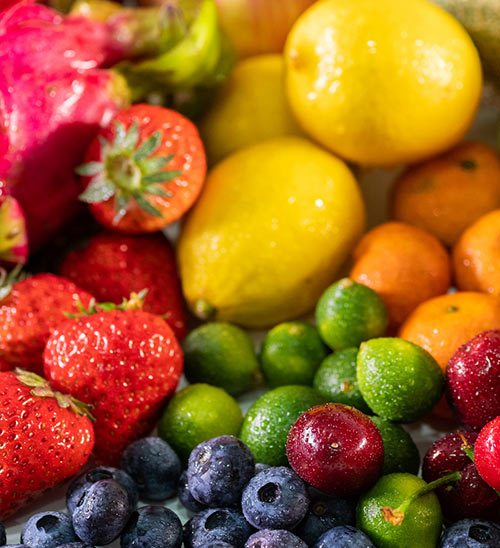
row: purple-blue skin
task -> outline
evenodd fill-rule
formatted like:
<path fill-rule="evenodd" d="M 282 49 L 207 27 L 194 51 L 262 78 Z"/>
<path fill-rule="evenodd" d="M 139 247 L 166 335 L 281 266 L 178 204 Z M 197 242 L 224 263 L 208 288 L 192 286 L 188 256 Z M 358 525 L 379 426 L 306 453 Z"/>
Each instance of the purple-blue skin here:
<path fill-rule="evenodd" d="M 133 513 L 125 529 L 122 534 L 120 544 L 121 548 L 180 548 L 183 540 L 183 531 L 182 524 L 179 518 L 172 510 L 159 506 L 146 506 L 140 508 Z"/>
<path fill-rule="evenodd" d="M 134 510 L 130 505 L 128 494 L 115 480 L 105 479 L 92 484 L 84 492 L 73 513 L 73 525 L 76 533 L 81 540 L 86 543 L 99 546 L 108 544 L 120 536 Z"/>
<path fill-rule="evenodd" d="M 225 542 L 236 548 L 244 548 L 245 543 L 254 530 L 237 509 L 228 508 L 212 509 L 210 508 L 199 513 L 192 517 L 184 526 L 184 543 L 186 548 L 200 548 L 208 544 L 218 542 Z"/>
<path fill-rule="evenodd" d="M 255 467 L 254 459 L 250 450 L 244 443 L 234 436 L 225 435 L 217 437 L 201 443 L 191 452 L 187 469 L 188 487 L 193 497 L 201 503 L 214 508 L 231 506 L 239 502 L 243 488 L 254 475 Z"/>
<path fill-rule="evenodd" d="M 6 530 L 4 525 L 0 520 L 0 546 L 4 546 L 6 543 Z"/>
<path fill-rule="evenodd" d="M 186 509 L 192 513 L 197 513 L 202 511 L 207 508 L 207 506 L 197 501 L 192 495 L 189 489 L 188 484 L 187 475 L 187 471 L 183 471 L 180 477 L 178 485 L 178 497 L 180 502 Z"/>
<path fill-rule="evenodd" d="M 136 441 L 127 447 L 122 456 L 121 463 L 121 468 L 131 476 L 138 486 L 140 498 L 145 500 L 160 501 L 168 499 L 177 493 L 177 486 L 182 469 L 180 459 L 168 443 L 158 437 L 147 437 Z"/>
<path fill-rule="evenodd" d="M 500 526 L 491 521 L 466 519 L 455 523 L 443 533 L 439 548 L 496 548 L 500 547 Z"/>
<path fill-rule="evenodd" d="M 308 486 L 308 493 L 310 500 L 310 505 L 309 510 L 304 519 L 294 530 L 294 534 L 300 537 L 306 544 L 311 546 L 315 544 L 321 535 L 333 528 L 342 525 L 355 525 L 355 501 L 331 496 L 323 493 L 312 487 Z"/>
<path fill-rule="evenodd" d="M 339 526 L 331 529 L 322 535 L 314 546 L 314 548 L 377 548 L 368 537 L 361 531 L 351 526 Z"/>
<path fill-rule="evenodd" d="M 61 512 L 41 512 L 30 517 L 24 526 L 21 536 L 21 543 L 30 546 L 38 548 L 54 548 L 66 543 L 74 542 L 79 540 L 74 530 L 70 516 Z"/>
<path fill-rule="evenodd" d="M 255 475 L 266 469 L 270 468 L 270 465 L 263 463 L 256 463 L 255 466 Z"/>
<path fill-rule="evenodd" d="M 92 484 L 103 479 L 113 479 L 123 487 L 128 494 L 131 507 L 136 508 L 139 498 L 138 489 L 136 484 L 129 474 L 117 468 L 111 467 L 100 466 L 82 474 L 72 481 L 67 490 L 66 495 L 66 503 L 69 513 L 72 515 L 76 506 L 85 490 Z"/>
<path fill-rule="evenodd" d="M 5 545 L 5 548 L 32 548 L 24 544 L 16 544 L 14 545 Z"/>
<path fill-rule="evenodd" d="M 219 541 L 215 541 L 217 542 L 211 542 L 207 544 L 203 544 L 200 548 L 234 548 L 234 546 L 225 542 Z"/>
<path fill-rule="evenodd" d="M 307 513 L 309 506 L 309 500 L 305 484 L 294 471 L 286 467 L 272 467 L 264 470 L 252 478 L 244 490 L 242 497 L 242 511 L 248 522 L 258 529 L 292 529 L 300 523 Z"/>
<path fill-rule="evenodd" d="M 308 548 L 308 545 L 302 540 L 294 534 L 285 530 L 278 530 L 264 529 L 257 532 L 250 537 L 245 545 L 245 548 Z"/>
<path fill-rule="evenodd" d="M 80 542 L 75 542 L 73 543 L 69 543 L 58 546 L 57 548 L 96 548 L 92 546 L 91 545 Z"/>

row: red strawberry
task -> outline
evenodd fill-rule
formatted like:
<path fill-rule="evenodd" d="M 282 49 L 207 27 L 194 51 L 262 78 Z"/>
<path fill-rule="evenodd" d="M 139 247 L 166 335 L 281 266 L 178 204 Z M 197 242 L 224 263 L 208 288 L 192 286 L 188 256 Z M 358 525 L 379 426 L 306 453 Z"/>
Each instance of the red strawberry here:
<path fill-rule="evenodd" d="M 167 399 L 175 392 L 182 370 L 182 352 L 170 327 L 159 317 L 144 311 L 124 308 L 98 312 L 93 306 L 94 314 L 64 321 L 52 334 L 47 344 L 44 355 L 44 373 L 53 386 L 93 406 L 92 412 L 96 420 L 94 427 L 96 439 L 95 453 L 99 460 L 108 463 L 117 463 L 121 453 L 132 441 L 145 435 L 154 427 L 158 415 Z"/>
<path fill-rule="evenodd" d="M 179 219 L 192 205 L 200 193 L 206 174 L 206 156 L 196 126 L 182 115 L 175 111 L 161 107 L 144 104 L 137 104 L 120 112 L 107 127 L 101 130 L 88 149 L 85 163 L 76 171 L 85 177 L 85 190 L 79 198 L 90 204 L 90 209 L 95 218 L 106 227 L 129 233 L 143 233 L 154 232 Z"/>
<path fill-rule="evenodd" d="M 62 321 L 66 319 L 65 312 L 78 312 L 77 302 L 81 301 L 84 305 L 88 305 L 92 296 L 67 279 L 50 274 L 40 274 L 11 285 L 8 279 L 1 288 L 0 313 L 0 370 L 8 370 L 19 367 L 41 374 L 43 367 L 43 350 L 52 330 Z"/>
<path fill-rule="evenodd" d="M 1 451 L 0 470 L 0 519 L 4 519 L 15 512 L 25 504 L 50 488 L 79 472 L 87 461 L 94 445 L 94 437 L 93 428 L 85 406 L 68 396 L 53 392 L 45 380 L 32 373 L 19 370 L 15 372 L 0 372 L 0 447 Z"/>
<path fill-rule="evenodd" d="M 179 339 L 186 335 L 186 320 L 180 284 L 177 272 L 174 252 L 168 240 L 161 235 L 131 236 L 109 232 L 104 232 L 88 240 L 86 247 L 70 252 L 63 262 L 60 271 L 62 275 L 70 279 L 93 294 L 100 301 L 108 301 L 119 304 L 133 292 L 138 292 L 145 288 L 149 289 L 144 303 L 143 310 L 163 317 Z"/>

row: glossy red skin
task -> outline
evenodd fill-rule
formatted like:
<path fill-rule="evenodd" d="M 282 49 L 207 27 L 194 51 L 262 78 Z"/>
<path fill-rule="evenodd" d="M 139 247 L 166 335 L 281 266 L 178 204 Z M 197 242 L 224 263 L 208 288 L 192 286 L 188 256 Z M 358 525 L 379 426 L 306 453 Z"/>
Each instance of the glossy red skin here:
<path fill-rule="evenodd" d="M 145 299 L 143 310 L 163 317 L 173 330 L 178 339 L 182 339 L 186 334 L 186 316 L 173 248 L 167 239 L 161 235 L 131 236 L 109 232 L 104 232 L 90 239 L 83 248 L 76 249 L 68 254 L 60 268 L 60 273 L 73 281 L 93 294 L 99 302 L 112 302 L 118 304 L 125 298 L 129 298 L 131 291 L 138 292 L 147 287 L 148 291 Z"/>
<path fill-rule="evenodd" d="M 384 455 L 383 443 L 379 430 L 367 416 L 352 407 L 340 404 L 328 403 L 312 408 L 299 417 L 290 430 L 287 441 L 287 454 L 290 465 L 303 480 L 326 493 L 338 496 L 352 496 L 365 491 L 374 484 L 382 472 Z"/>
<path fill-rule="evenodd" d="M 174 158 L 165 166 L 163 170 L 182 170 L 181 174 L 173 180 L 162 185 L 166 191 L 170 192 L 173 196 L 167 197 L 148 195 L 148 201 L 162 212 L 163 217 L 155 217 L 146 213 L 136 205 L 135 200 L 131 200 L 129 210 L 116 225 L 113 221 L 116 214 L 114 197 L 104 202 L 89 204 L 90 211 L 99 223 L 108 228 L 131 234 L 138 234 L 158 231 L 177 220 L 192 206 L 200 193 L 206 176 L 206 157 L 203 145 L 196 127 L 191 121 L 176 111 L 162 107 L 143 104 L 137 104 L 119 112 L 112 122 L 98 133 L 112 143 L 115 137 L 115 121 L 121 121 L 127 130 L 134 121 L 138 123 L 140 131 L 139 145 L 156 131 L 162 130 L 162 145 L 149 157 L 164 157 L 175 153 Z M 91 143 L 86 156 L 86 162 L 103 161 L 102 148 L 97 136 Z M 85 177 L 84 187 L 91 182 L 93 178 Z"/>
<path fill-rule="evenodd" d="M 133 441 L 148 434 L 154 427 L 159 414 L 163 406 L 176 389 L 183 367 L 182 351 L 170 327 L 159 317 L 140 310 L 121 311 L 114 310 L 63 322 L 52 334 L 47 344 L 44 355 L 44 374 L 53 387 L 93 406 L 92 413 L 96 420 L 94 427 L 96 440 L 94 453 L 100 462 L 116 465 L 123 450 Z"/>
<path fill-rule="evenodd" d="M 481 478 L 475 466 L 462 448 L 464 443 L 462 435 L 471 447 L 475 443 L 477 433 L 461 431 L 455 433 L 451 433 L 436 441 L 428 450 L 423 461 L 422 476 L 425 481 L 431 482 L 453 471 L 461 471 L 461 479 L 454 484 L 438 488 L 435 492 L 440 501 L 444 516 L 450 521 L 457 521 L 463 519 L 484 518 L 495 510 L 500 510 L 500 500 L 496 494 Z"/>
<path fill-rule="evenodd" d="M 473 430 L 478 431 L 491 420 L 500 415 L 500 330 L 488 330 L 476 336 L 458 349 L 451 359 L 447 367 L 445 383 L 446 395 L 448 402 L 463 424 Z"/>
<path fill-rule="evenodd" d="M 22 384 L 12 372 L 1 372 L 0 377 L 0 448 L 1 452 L 0 475 L 0 519 L 5 519 L 27 503 L 42 494 L 45 490 L 78 473 L 88 460 L 94 444 L 93 426 L 90 420 L 58 405 L 54 398 L 42 398 L 31 395 L 32 389 Z"/>
<path fill-rule="evenodd" d="M 500 416 L 498 416 L 484 427 L 479 434 L 475 446 L 474 452 L 476 465 L 481 476 L 486 483 L 496 490 L 500 490 Z"/>
<path fill-rule="evenodd" d="M 74 313 L 78 312 L 78 300 L 87 306 L 92 298 L 91 294 L 77 286 L 73 282 L 62 277 L 50 274 L 38 274 L 14 285 L 11 292 L 0 302 L 0 371 L 6 371 L 18 367 L 42 374 L 43 368 L 43 351 L 52 331 L 62 322 L 66 320 L 65 312 Z"/>

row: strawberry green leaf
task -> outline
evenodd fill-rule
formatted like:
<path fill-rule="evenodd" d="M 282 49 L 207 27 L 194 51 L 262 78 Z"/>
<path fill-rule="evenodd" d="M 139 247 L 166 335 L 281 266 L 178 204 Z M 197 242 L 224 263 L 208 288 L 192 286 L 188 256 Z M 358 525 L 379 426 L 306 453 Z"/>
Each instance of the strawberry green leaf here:
<path fill-rule="evenodd" d="M 102 135 L 98 135 L 98 138 L 97 136 L 101 149 L 101 151 L 107 151 L 111 146 L 110 142 L 103 136 Z"/>
<path fill-rule="evenodd" d="M 126 130 L 125 127 L 122 122 L 118 121 L 115 121 L 115 133 L 114 146 L 115 152 L 119 152 L 123 145 L 125 138 L 126 134 Z"/>
<path fill-rule="evenodd" d="M 134 155 L 134 160 L 138 161 L 143 159 L 149 156 L 158 149 L 161 143 L 162 139 L 162 131 L 156 131 L 138 148 Z"/>
<path fill-rule="evenodd" d="M 94 176 L 100 173 L 104 170 L 104 164 L 101 162 L 92 161 L 78 166 L 75 170 L 76 173 L 81 176 L 85 176 L 89 177 Z"/>
<path fill-rule="evenodd" d="M 166 191 L 162 186 L 153 184 L 155 185 L 150 185 L 145 188 L 144 193 L 169 198 L 173 196 L 171 192 Z"/>
<path fill-rule="evenodd" d="M 115 193 L 115 186 L 112 182 L 105 179 L 99 179 L 91 182 L 82 194 L 80 194 L 79 199 L 87 203 L 97 203 L 105 201 L 112 197 Z"/>
<path fill-rule="evenodd" d="M 122 146 L 127 152 L 132 152 L 135 148 L 139 139 L 139 127 L 137 121 L 134 121 L 129 128 L 124 138 Z"/>
<path fill-rule="evenodd" d="M 142 183 L 146 185 L 153 183 L 162 183 L 170 181 L 182 174 L 182 170 L 169 170 L 171 171 L 165 170 L 167 171 L 161 171 L 154 173 L 150 175 L 147 175 L 142 178 Z"/>
<path fill-rule="evenodd" d="M 145 212 L 153 216 L 158 217 L 163 217 L 163 214 L 144 197 L 141 191 L 133 192 L 133 195 L 139 207 Z"/>
<path fill-rule="evenodd" d="M 159 157 L 145 158 L 139 161 L 138 164 L 141 169 L 144 173 L 154 173 L 163 169 L 176 155 L 172 154 L 165 157 Z"/>
<path fill-rule="evenodd" d="M 130 201 L 130 196 L 122 192 L 116 195 L 115 202 L 115 216 L 113 220 L 113 224 L 118 224 L 123 217 L 126 213 L 128 209 Z"/>

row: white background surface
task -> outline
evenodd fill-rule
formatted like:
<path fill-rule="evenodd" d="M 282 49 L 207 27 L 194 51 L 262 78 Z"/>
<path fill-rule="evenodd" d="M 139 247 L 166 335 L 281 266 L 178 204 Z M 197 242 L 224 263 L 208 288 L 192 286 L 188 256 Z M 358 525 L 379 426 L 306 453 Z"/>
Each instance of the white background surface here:
<path fill-rule="evenodd" d="M 394 179 L 397 171 L 370 170 L 357 173 L 367 204 L 369 227 L 386 220 L 386 197 L 389 186 Z M 54 510 L 65 510 L 64 497 L 67 483 L 48 493 L 12 518 L 7 523 L 8 543 L 13 544 L 20 542 L 20 533 L 24 524 L 30 515 L 41 511 Z M 468 137 L 496 146 L 497 142 L 498 112 L 492 109 L 483 107 L 480 111 L 473 127 L 470 132 Z M 449 429 L 449 424 L 436 425 L 416 424 L 407 427 L 418 446 L 422 457 L 431 443 Z M 176 499 L 165 504 L 179 515 L 183 523 L 188 519 L 188 514 Z M 239 400 L 244 413 L 251 404 L 263 391 L 258 391 L 244 396 Z M 254 337 L 257 345 L 262 337 L 262 333 L 255 333 Z M 114 542 L 109 548 L 115 548 L 119 547 L 119 542 Z"/>

